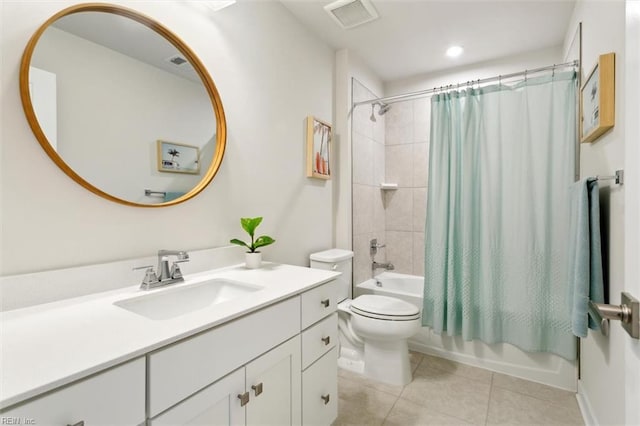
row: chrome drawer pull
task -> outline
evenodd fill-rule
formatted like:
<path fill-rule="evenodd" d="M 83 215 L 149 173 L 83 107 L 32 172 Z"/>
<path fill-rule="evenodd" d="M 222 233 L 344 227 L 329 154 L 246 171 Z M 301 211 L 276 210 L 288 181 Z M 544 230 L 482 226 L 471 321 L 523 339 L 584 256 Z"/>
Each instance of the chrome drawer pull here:
<path fill-rule="evenodd" d="M 330 301 L 330 299 L 325 299 L 321 301 L 321 303 L 325 308 L 329 307 Z"/>
<path fill-rule="evenodd" d="M 321 397 L 324 402 L 325 406 L 326 405 L 329 403 L 330 399 L 330 394 L 326 394 L 328 395 L 322 395 Z"/>
<path fill-rule="evenodd" d="M 237 395 L 240 400 L 241 407 L 245 406 L 249 401 L 250 400 L 250 396 L 249 392 L 245 392 L 245 393 Z"/>
<path fill-rule="evenodd" d="M 263 391 L 263 384 L 262 382 L 254 386 L 253 384 L 250 389 L 254 390 L 254 396 L 256 396 L 256 397 L 262 393 Z"/>
<path fill-rule="evenodd" d="M 325 345 L 329 345 L 330 343 L 330 336 L 325 336 L 327 337 L 322 337 L 321 339 L 324 343 Z"/>

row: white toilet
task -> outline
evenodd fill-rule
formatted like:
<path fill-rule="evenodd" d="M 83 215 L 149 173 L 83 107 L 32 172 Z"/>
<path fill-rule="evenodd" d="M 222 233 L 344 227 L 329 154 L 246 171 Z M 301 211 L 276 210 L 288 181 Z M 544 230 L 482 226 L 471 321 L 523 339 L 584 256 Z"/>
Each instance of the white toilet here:
<path fill-rule="evenodd" d="M 338 307 L 340 334 L 340 353 L 338 363 L 340 367 L 362 374 L 372 379 L 394 385 L 407 385 L 412 379 L 407 340 L 421 329 L 420 310 L 412 304 L 395 298 L 378 295 L 363 295 L 351 300 L 352 288 L 352 262 L 353 252 L 339 249 L 332 249 L 325 251 L 311 254 L 310 263 L 312 268 L 338 271 L 343 273 L 338 280 L 339 302 Z"/>

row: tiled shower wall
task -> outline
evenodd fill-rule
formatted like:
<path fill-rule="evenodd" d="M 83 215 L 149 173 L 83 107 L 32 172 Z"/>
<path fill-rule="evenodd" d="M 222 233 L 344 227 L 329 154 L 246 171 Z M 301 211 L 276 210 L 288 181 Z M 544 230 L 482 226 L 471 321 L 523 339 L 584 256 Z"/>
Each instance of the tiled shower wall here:
<path fill-rule="evenodd" d="M 353 279 L 355 285 L 371 277 L 371 261 L 369 251 L 369 241 L 373 238 L 378 238 L 382 243 L 385 239 L 385 213 L 380 185 L 384 179 L 385 171 L 385 126 L 386 116 L 378 116 L 376 107 L 376 122 L 370 121 L 371 107 L 367 105 L 360 105 L 353 110 L 352 121 L 352 191 L 353 243 L 354 258 L 353 263 Z M 352 86 L 352 100 L 356 102 L 372 99 L 378 96 L 354 79 Z M 382 249 L 376 257 L 377 261 L 384 261 L 384 252 Z"/>
<path fill-rule="evenodd" d="M 353 245 L 354 255 L 353 272 L 355 285 L 371 277 L 371 260 L 369 252 L 369 241 L 376 237 L 380 243 L 386 244 L 386 248 L 380 250 L 374 259 L 380 263 L 387 260 L 395 264 L 395 272 L 424 275 L 424 227 L 426 211 L 426 197 L 430 104 L 428 98 L 392 103 L 392 108 L 383 116 L 378 116 L 378 107 L 374 107 L 376 122 L 370 120 L 371 106 L 359 106 L 354 109 L 352 119 Z M 353 101 L 357 102 L 378 97 L 355 79 L 353 83 Z M 398 183 L 399 189 L 391 191 L 381 191 L 380 182 Z"/>
<path fill-rule="evenodd" d="M 392 104 L 392 108 L 386 113 L 385 150 L 385 178 L 387 182 L 398 183 L 398 190 L 385 192 L 385 204 L 386 258 L 395 265 L 396 272 L 418 275 L 424 275 L 424 234 L 426 214 L 426 201 L 428 170 L 430 98 L 421 98 Z"/>

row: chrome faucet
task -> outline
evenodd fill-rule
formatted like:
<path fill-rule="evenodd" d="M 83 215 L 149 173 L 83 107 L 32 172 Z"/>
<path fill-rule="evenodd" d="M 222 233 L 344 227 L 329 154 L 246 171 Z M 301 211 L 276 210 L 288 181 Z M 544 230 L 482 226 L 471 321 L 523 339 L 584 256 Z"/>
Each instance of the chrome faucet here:
<path fill-rule="evenodd" d="M 372 274 L 374 274 L 376 269 L 394 270 L 395 269 L 394 265 L 390 262 L 380 263 L 375 261 L 375 260 L 373 261 L 372 262 Z"/>
<path fill-rule="evenodd" d="M 153 266 L 149 265 L 133 268 L 134 269 L 146 269 L 145 276 L 141 284 L 141 289 L 146 290 L 178 282 L 184 281 L 183 276 L 178 264 L 180 263 L 189 261 L 189 256 L 186 251 L 174 250 L 168 250 L 162 249 L 157 252 L 158 260 L 157 273 L 153 270 Z M 176 256 L 177 258 L 170 267 L 168 256 Z"/>
<path fill-rule="evenodd" d="M 181 271 L 178 264 L 179 263 L 190 261 L 187 251 L 162 249 L 158 251 L 158 266 L 157 270 L 159 275 L 158 279 L 162 282 L 166 280 L 183 280 Z M 177 258 L 169 269 L 169 265 L 168 256 L 176 256 Z"/>

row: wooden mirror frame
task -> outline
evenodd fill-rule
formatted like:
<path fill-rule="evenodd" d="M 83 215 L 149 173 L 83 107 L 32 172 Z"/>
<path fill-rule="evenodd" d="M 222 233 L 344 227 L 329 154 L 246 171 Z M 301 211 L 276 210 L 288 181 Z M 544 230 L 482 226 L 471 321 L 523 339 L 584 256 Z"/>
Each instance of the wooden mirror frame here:
<path fill-rule="evenodd" d="M 219 94 L 211 77 L 203 64 L 189 47 L 176 35 L 168 29 L 153 19 L 131 9 L 119 6 L 99 3 L 88 3 L 71 6 L 57 13 L 40 26 L 28 42 L 22 57 L 19 76 L 20 84 L 20 94 L 27 121 L 40 145 L 57 166 L 75 181 L 86 189 L 106 199 L 125 205 L 140 207 L 163 207 L 178 204 L 188 200 L 200 193 L 213 179 L 219 168 L 224 155 L 226 144 L 226 122 L 223 107 Z M 115 14 L 132 19 L 154 31 L 175 46 L 189 61 L 201 79 L 211 101 L 215 115 L 216 123 L 216 149 L 210 166 L 199 183 L 188 192 L 180 197 L 164 203 L 152 204 L 137 203 L 116 197 L 94 186 L 77 173 L 68 165 L 64 161 L 51 145 L 37 119 L 31 100 L 29 89 L 29 69 L 33 53 L 41 36 L 50 25 L 61 17 L 82 12 L 101 12 Z"/>

